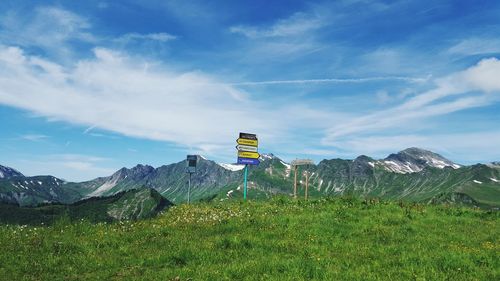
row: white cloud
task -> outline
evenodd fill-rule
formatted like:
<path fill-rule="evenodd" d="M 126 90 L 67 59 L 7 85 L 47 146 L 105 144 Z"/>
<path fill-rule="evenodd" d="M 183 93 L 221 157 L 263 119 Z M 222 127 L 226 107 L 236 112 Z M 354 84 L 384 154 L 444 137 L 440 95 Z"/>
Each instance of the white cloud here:
<path fill-rule="evenodd" d="M 19 138 L 26 140 L 33 141 L 38 141 L 43 140 L 48 138 L 50 137 L 45 135 L 39 134 L 25 134 L 27 135 L 23 135 Z"/>
<path fill-rule="evenodd" d="M 310 11 L 306 13 L 296 13 L 287 18 L 278 20 L 273 23 L 266 25 L 255 26 L 243 25 L 232 26 L 229 30 L 231 33 L 243 35 L 245 38 L 252 39 L 243 41 L 244 46 L 239 48 L 234 54 L 235 59 L 242 61 L 266 61 L 266 62 L 284 59 L 288 61 L 293 58 L 300 57 L 323 50 L 326 46 L 317 40 L 316 32 L 321 28 L 329 24 L 328 16 L 316 11 Z"/>
<path fill-rule="evenodd" d="M 406 127 L 412 122 L 425 120 L 430 117 L 444 115 L 454 112 L 470 108 L 484 106 L 497 101 L 499 97 L 493 93 L 500 93 L 500 61 L 494 58 L 482 60 L 476 65 L 464 71 L 456 73 L 440 79 L 436 79 L 436 88 L 414 96 L 401 104 L 386 110 L 381 111 L 359 117 L 349 122 L 335 126 L 329 129 L 321 143 L 333 145 L 340 138 L 362 134 L 371 133 L 385 129 Z"/>
<path fill-rule="evenodd" d="M 34 155 L 28 159 L 17 159 L 10 165 L 17 167 L 23 167 L 23 173 L 30 176 L 41 175 L 53 175 L 69 181 L 83 181 L 92 179 L 97 177 L 108 176 L 115 172 L 119 167 L 112 163 L 113 160 L 97 156 L 77 154 L 51 154 L 47 155 Z"/>
<path fill-rule="evenodd" d="M 467 55 L 472 55 L 491 54 L 500 53 L 500 39 L 486 38 L 470 38 L 462 41 L 448 49 L 448 52 L 452 54 Z"/>
<path fill-rule="evenodd" d="M 430 60 L 428 55 L 423 52 L 415 52 L 413 48 L 388 46 L 371 50 L 359 56 L 356 55 L 352 58 L 355 63 L 353 65 L 351 70 L 358 74 L 365 73 L 375 73 L 379 75 L 415 75 L 422 76 L 422 74 L 428 75 L 429 73 L 433 73 L 439 70 L 444 65 L 435 60 Z"/>
<path fill-rule="evenodd" d="M 486 92 L 493 92 L 500 91 L 500 60 L 494 58 L 490 58 L 481 60 L 477 65 L 466 70 L 453 76 L 447 81 L 444 83 L 452 83 L 456 84 L 461 83 L 467 90 L 471 91 L 478 90 Z"/>
<path fill-rule="evenodd" d="M 350 78 L 333 78 L 311 79 L 280 80 L 255 81 L 239 82 L 233 83 L 229 83 L 229 85 L 239 86 L 252 85 L 266 85 L 289 84 L 309 84 L 332 83 L 362 83 L 380 81 L 385 81 L 389 80 L 402 81 L 412 83 L 421 83 L 426 82 L 429 78 L 410 77 L 398 76 L 381 76 L 379 77 Z"/>
<path fill-rule="evenodd" d="M 376 96 L 379 103 L 384 104 L 385 104 L 391 101 L 392 99 L 388 92 L 384 90 L 383 90 L 376 92 Z"/>
<path fill-rule="evenodd" d="M 306 122 L 318 124 L 320 120 L 335 120 L 335 115 L 313 110 L 303 105 L 284 105 L 278 106 L 259 101 L 253 101 L 248 94 L 228 85 L 221 83 L 216 79 L 200 72 L 187 72 L 181 73 L 170 70 L 167 66 L 131 57 L 126 54 L 100 48 L 95 49 L 95 58 L 77 61 L 73 67 L 66 67 L 39 57 L 24 54 L 20 48 L 2 46 L 0 50 L 0 103 L 29 110 L 41 116 L 88 126 L 87 134 L 95 127 L 134 137 L 174 142 L 207 154 L 219 150 L 225 150 L 234 143 L 234 138 L 240 130 L 259 133 L 270 141 L 281 138 L 287 139 L 288 134 L 295 128 L 306 126 Z M 291 112 L 301 113 L 291 117 Z"/>
<path fill-rule="evenodd" d="M 114 41 L 116 41 L 122 43 L 128 43 L 134 41 L 143 41 L 147 40 L 152 41 L 165 42 L 170 41 L 176 39 L 176 36 L 166 33 L 150 33 L 146 34 L 134 33 L 128 33 L 121 36 Z"/>
<path fill-rule="evenodd" d="M 56 7 L 38 7 L 28 16 L 20 12 L 10 11 L 0 15 L 0 42 L 7 42 L 12 45 L 17 45 L 25 47 L 34 47 L 44 49 L 45 52 L 55 54 L 61 56 L 69 56 L 72 52 L 68 42 L 71 40 L 78 40 L 86 42 L 94 42 L 97 40 L 89 31 L 91 26 L 87 19 L 69 11 Z"/>
<path fill-rule="evenodd" d="M 259 28 L 252 26 L 240 25 L 231 27 L 230 30 L 233 33 L 238 33 L 250 38 L 280 37 L 303 35 L 313 30 L 323 27 L 326 23 L 323 19 L 315 15 L 312 16 L 304 13 L 297 13 L 288 18 L 280 20 L 268 27 Z"/>
<path fill-rule="evenodd" d="M 399 135 L 386 135 L 356 136 L 343 139 L 336 142 L 335 145 L 342 148 L 342 152 L 337 153 L 337 157 L 348 157 L 352 155 L 359 155 L 363 154 L 377 158 L 384 158 L 388 155 L 410 147 L 418 147 L 430 150 L 439 153 L 453 161 L 459 160 L 467 162 L 462 164 L 471 164 L 479 162 L 495 161 L 500 158 L 500 152 L 497 144 L 500 143 L 500 131 L 472 131 L 472 132 L 424 135 L 413 134 Z"/>
<path fill-rule="evenodd" d="M 88 162 L 100 162 L 107 161 L 111 160 L 108 158 L 97 156 L 90 155 L 76 154 L 71 154 L 65 153 L 67 154 L 52 154 L 45 158 L 52 159 L 53 159 L 65 161 Z"/>

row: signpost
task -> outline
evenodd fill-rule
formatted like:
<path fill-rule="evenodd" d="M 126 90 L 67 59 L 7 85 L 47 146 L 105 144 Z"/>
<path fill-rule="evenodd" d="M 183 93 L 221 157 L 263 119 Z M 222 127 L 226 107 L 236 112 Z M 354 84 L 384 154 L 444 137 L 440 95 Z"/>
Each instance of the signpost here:
<path fill-rule="evenodd" d="M 191 182 L 191 178 L 192 174 L 196 172 L 197 160 L 197 155 L 187 155 L 187 160 L 186 158 L 187 163 L 186 172 L 189 173 L 188 190 L 188 204 L 190 204 L 190 198 Z"/>
<path fill-rule="evenodd" d="M 261 156 L 260 155 L 258 152 L 251 152 L 243 151 L 239 150 L 238 153 L 238 158 L 242 158 L 257 159 Z"/>
<path fill-rule="evenodd" d="M 291 164 L 294 168 L 294 198 L 297 198 L 297 174 L 298 166 L 305 165 L 306 167 L 315 163 L 311 160 L 309 159 L 296 159 L 291 162 Z M 307 201 L 308 195 L 308 171 L 306 170 L 306 181 L 305 198 Z"/>
<path fill-rule="evenodd" d="M 255 146 L 241 145 L 237 145 L 236 148 L 239 151 L 253 152 L 257 152 L 258 150 L 259 149 Z"/>
<path fill-rule="evenodd" d="M 236 148 L 238 152 L 237 164 L 245 165 L 244 172 L 244 191 L 243 195 L 245 201 L 247 196 L 247 185 L 248 169 L 248 165 L 257 165 L 260 163 L 259 159 L 260 155 L 258 152 L 258 140 L 256 134 L 242 133 L 240 131 L 239 137 L 236 141 L 238 145 L 237 144 Z"/>

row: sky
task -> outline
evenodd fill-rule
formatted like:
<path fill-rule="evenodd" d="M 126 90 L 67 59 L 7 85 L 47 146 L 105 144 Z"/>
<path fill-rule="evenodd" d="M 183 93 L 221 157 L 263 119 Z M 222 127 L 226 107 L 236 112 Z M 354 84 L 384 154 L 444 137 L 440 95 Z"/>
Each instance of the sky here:
<path fill-rule="evenodd" d="M 353 159 L 359 155 L 381 158 L 409 147 L 429 149 L 463 165 L 500 161 L 500 1 L 460 1 L 392 1 L 358 0 L 322 1 L 50 1 L 5 0 L 0 3 L 0 165 L 10 166 L 28 175 L 50 174 L 70 181 L 81 181 L 109 175 L 121 167 L 131 167 L 141 163 L 156 167 L 184 160 L 187 154 L 199 154 L 218 162 L 232 163 L 236 161 L 235 141 L 240 131 L 258 134 L 260 153 L 272 153 L 286 161 L 298 158 L 309 158 L 318 161 L 335 158 Z"/>

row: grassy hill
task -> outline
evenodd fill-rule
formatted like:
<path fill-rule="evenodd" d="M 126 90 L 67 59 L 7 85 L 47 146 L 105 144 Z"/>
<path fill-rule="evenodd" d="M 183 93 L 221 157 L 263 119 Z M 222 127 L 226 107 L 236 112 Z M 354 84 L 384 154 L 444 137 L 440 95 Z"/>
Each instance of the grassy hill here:
<path fill-rule="evenodd" d="M 295 201 L 281 196 L 265 201 L 228 201 L 175 206 L 156 218 L 133 222 L 105 223 L 94 224 L 84 221 L 73 222 L 59 221 L 49 227 L 34 227 L 7 225 L 0 226 L 0 279 L 7 280 L 405 280 L 500 280 L 500 216 L 498 212 L 456 207 L 418 205 L 414 204 L 345 198 L 326 198 L 307 201 Z"/>
<path fill-rule="evenodd" d="M 30 225 L 49 225 L 61 220 L 73 221 L 86 220 L 90 222 L 111 222 L 121 220 L 129 220 L 142 219 L 155 216 L 159 212 L 173 204 L 163 197 L 155 190 L 144 188 L 145 189 L 124 191 L 109 197 L 95 197 L 83 200 L 69 205 L 59 204 L 48 204 L 37 207 L 20 207 L 14 204 L 0 204 L 0 223 L 7 224 Z"/>

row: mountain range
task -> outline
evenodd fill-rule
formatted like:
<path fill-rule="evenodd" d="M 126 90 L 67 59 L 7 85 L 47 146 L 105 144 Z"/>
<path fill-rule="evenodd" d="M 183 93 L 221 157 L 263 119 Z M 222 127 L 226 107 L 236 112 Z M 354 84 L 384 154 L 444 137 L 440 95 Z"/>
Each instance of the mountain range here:
<path fill-rule="evenodd" d="M 298 170 L 299 192 L 303 197 L 306 169 L 309 173 L 309 193 L 311 197 L 351 195 L 366 198 L 379 198 L 427 203 L 444 203 L 461 204 L 486 208 L 500 208 L 500 162 L 463 166 L 453 162 L 433 152 L 417 148 L 409 148 L 379 160 L 363 155 L 351 160 L 339 159 L 323 160 L 316 165 L 300 166 Z M 146 165 L 138 165 L 132 168 L 123 168 L 111 175 L 84 182 L 68 182 L 52 176 L 41 176 L 27 177 L 12 168 L 0 166 L 0 202 L 29 206 L 54 202 L 68 204 L 87 198 L 111 196 L 124 191 L 147 188 L 154 190 L 173 203 L 181 203 L 187 201 L 187 185 L 186 160 L 156 168 Z M 243 181 L 243 166 L 231 164 L 220 164 L 200 156 L 196 173 L 192 177 L 192 190 L 191 195 L 193 200 L 225 200 L 241 197 Z M 250 166 L 248 180 L 250 198 L 264 198 L 279 194 L 292 194 L 294 176 L 291 165 L 272 154 L 262 154 L 260 166 Z"/>

